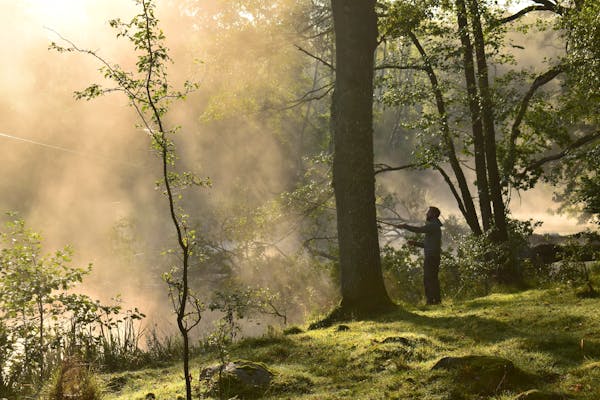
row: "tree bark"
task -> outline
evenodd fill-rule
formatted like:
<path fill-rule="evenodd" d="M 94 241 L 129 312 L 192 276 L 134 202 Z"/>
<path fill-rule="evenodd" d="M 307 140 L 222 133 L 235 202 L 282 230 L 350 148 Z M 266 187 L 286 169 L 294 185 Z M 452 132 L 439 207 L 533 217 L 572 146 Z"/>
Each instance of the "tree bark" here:
<path fill-rule="evenodd" d="M 493 207 L 494 225 L 492 239 L 496 242 L 502 243 L 508 241 L 508 236 L 505 205 L 503 201 L 501 183 L 497 159 L 493 108 L 489 84 L 488 71 L 485 50 L 485 44 L 478 2 L 477 0 L 468 0 L 471 20 L 471 24 L 473 31 L 477 66 L 479 91 L 481 98 L 481 112 L 483 124 L 485 140 L 485 152 L 487 167 L 488 178 L 491 200 Z"/>
<path fill-rule="evenodd" d="M 408 31 L 408 35 L 424 61 L 424 69 L 429 78 L 435 98 L 436 105 L 440 119 L 440 128 L 448 159 L 457 181 L 462 197 L 462 203 L 464 207 L 460 209 L 465 219 L 471 230 L 476 235 L 481 235 L 481 229 L 471 194 L 464 174 L 457 156 L 455 147 L 449 126 L 448 117 L 445 103 L 438 79 L 426 53 L 420 42 L 414 33 Z"/>
<path fill-rule="evenodd" d="M 463 60 L 469 108 L 471 120 L 477 185 L 482 224 L 484 231 L 488 231 L 492 224 L 492 214 L 487 175 L 485 149 L 485 141 L 479 105 L 479 100 L 474 62 L 473 46 L 469 34 L 467 14 L 464 0 L 456 0 L 456 8 L 458 28 L 463 52 Z"/>
<path fill-rule="evenodd" d="M 332 5 L 336 42 L 336 81 L 332 104 L 332 128 L 334 139 L 333 184 L 336 201 L 341 277 L 342 310 L 346 313 L 361 314 L 385 309 L 392 304 L 386 291 L 382 277 L 375 204 L 373 164 L 373 129 L 372 125 L 374 54 L 377 43 L 377 17 L 375 13 L 375 0 L 332 0 Z"/>

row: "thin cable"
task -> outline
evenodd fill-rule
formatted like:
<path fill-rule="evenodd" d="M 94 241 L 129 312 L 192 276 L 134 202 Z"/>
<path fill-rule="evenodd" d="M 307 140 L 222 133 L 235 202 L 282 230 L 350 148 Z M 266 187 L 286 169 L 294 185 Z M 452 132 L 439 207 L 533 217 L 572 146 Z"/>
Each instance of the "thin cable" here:
<path fill-rule="evenodd" d="M 29 139 L 12 135 L 5 133 L 0 132 L 0 137 L 3 137 L 32 144 L 48 148 L 55 150 L 69 153 L 85 157 L 91 157 L 129 166 L 138 167 L 138 165 L 123 161 L 113 159 L 96 154 L 92 154 L 74 150 L 58 146 L 36 141 Z"/>

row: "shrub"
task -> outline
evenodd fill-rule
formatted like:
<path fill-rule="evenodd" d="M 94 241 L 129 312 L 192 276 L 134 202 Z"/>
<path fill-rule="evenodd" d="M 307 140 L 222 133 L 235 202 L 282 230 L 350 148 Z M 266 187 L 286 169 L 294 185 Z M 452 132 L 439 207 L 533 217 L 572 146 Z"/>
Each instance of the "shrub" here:
<path fill-rule="evenodd" d="M 97 380 L 87 364 L 83 363 L 77 357 L 69 357 L 64 360 L 56 371 L 43 398 L 47 400 L 98 400 L 102 398 L 102 392 Z"/>

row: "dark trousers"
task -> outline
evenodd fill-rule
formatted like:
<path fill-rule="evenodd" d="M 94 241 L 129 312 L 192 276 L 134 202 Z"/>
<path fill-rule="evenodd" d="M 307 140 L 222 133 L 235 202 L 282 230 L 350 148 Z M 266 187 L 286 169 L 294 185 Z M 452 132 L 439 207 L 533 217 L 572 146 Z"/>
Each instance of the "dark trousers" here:
<path fill-rule="evenodd" d="M 427 304 L 439 304 L 441 301 L 440 286 L 438 276 L 439 269 L 440 263 L 440 255 L 425 255 L 424 264 L 424 283 L 425 293 Z"/>

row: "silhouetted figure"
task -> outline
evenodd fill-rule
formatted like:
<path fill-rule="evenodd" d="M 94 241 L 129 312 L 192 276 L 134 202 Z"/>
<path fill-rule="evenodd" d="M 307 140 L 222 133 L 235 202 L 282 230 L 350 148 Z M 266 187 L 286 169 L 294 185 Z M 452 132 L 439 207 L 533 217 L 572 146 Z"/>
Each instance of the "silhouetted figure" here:
<path fill-rule="evenodd" d="M 439 304 L 441 301 L 440 286 L 438 276 L 441 253 L 441 229 L 442 223 L 439 221 L 440 211 L 437 207 L 429 207 L 426 216 L 426 223 L 422 226 L 413 226 L 406 224 L 400 224 L 396 226 L 416 233 L 425 233 L 424 242 L 409 241 L 409 244 L 424 248 L 424 284 L 426 300 L 427 304 Z"/>

